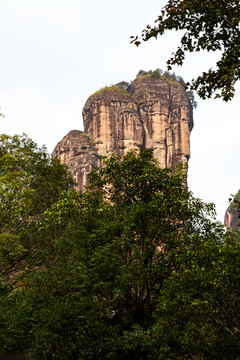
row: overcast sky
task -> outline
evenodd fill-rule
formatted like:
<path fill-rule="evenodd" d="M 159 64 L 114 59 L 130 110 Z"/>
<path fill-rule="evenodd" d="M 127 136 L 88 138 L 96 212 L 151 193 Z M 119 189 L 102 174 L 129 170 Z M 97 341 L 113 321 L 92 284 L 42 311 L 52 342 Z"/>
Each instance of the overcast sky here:
<path fill-rule="evenodd" d="M 129 82 L 134 79 L 140 69 L 147 70 L 159 68 L 166 70 L 166 61 L 177 46 L 180 34 L 174 32 L 156 40 L 154 39 L 137 47 L 130 44 L 129 36 L 140 35 L 142 29 L 148 24 L 153 24 L 161 8 L 166 4 L 166 0 L 122 0 L 117 2 L 110 0 L 0 0 L 0 58 L 0 107 L 6 118 L 1 119 L 1 132 L 12 135 L 25 133 L 41 146 L 45 143 L 50 154 L 56 144 L 72 129 L 83 130 L 82 109 L 88 97 L 94 92 L 105 86 L 111 85 L 123 80 Z M 217 217 L 222 223 L 230 194 L 235 194 L 240 187 L 240 168 L 239 164 L 240 142 L 240 132 L 239 105 L 240 87 L 238 83 L 235 99 L 231 103 L 225 103 L 221 100 L 198 100 L 198 107 L 194 112 L 194 126 L 191 136 L 191 158 L 189 162 L 189 172 L 188 183 L 191 191 L 206 202 L 215 202 L 217 211 Z M 186 81 L 190 80 L 200 72 L 212 68 L 219 54 L 198 53 L 188 56 L 184 66 L 172 69 Z"/>

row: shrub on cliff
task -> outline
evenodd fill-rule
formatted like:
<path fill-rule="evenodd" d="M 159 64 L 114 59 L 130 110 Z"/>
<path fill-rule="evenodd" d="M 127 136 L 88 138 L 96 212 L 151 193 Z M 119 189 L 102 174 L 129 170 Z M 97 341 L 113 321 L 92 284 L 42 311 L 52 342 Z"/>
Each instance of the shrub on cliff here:
<path fill-rule="evenodd" d="M 233 213 L 235 211 L 239 211 L 240 209 L 240 188 L 237 193 L 234 195 L 233 199 L 230 199 L 231 203 L 230 201 L 229 209 L 230 213 Z"/>
<path fill-rule="evenodd" d="M 119 87 L 119 88 L 124 90 L 128 90 L 128 89 L 130 85 L 130 83 L 124 81 L 120 81 L 122 82 L 119 82 L 113 86 Z"/>

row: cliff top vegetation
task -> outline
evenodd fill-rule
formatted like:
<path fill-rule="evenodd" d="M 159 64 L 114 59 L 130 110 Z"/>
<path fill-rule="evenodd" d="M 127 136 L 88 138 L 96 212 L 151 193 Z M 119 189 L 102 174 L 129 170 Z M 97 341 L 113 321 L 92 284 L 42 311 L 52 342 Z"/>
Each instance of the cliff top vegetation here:
<path fill-rule="evenodd" d="M 176 83 L 180 84 L 184 89 L 191 104 L 193 108 L 197 108 L 197 102 L 195 101 L 194 92 L 191 90 L 187 90 L 187 85 L 184 80 L 181 76 L 175 74 L 175 72 L 171 73 L 168 71 L 164 71 L 163 73 L 163 70 L 159 68 L 155 69 L 157 70 L 148 70 L 150 71 L 141 70 L 137 73 L 135 81 L 137 79 L 143 79 L 147 77 L 167 79 L 169 83 L 175 82 Z M 121 89 L 125 90 L 130 91 L 130 86 L 132 82 L 132 80 L 130 83 L 123 81 L 120 82 L 114 85 L 114 87 L 118 87 Z"/>
<path fill-rule="evenodd" d="M 150 71 L 141 70 L 137 73 L 136 77 L 134 80 L 138 79 L 143 79 L 147 77 L 156 78 L 160 78 L 167 79 L 169 83 L 177 83 L 181 85 L 184 89 L 192 107 L 195 108 L 197 107 L 197 102 L 195 101 L 194 94 L 192 90 L 187 90 L 187 87 L 185 82 L 181 76 L 174 74 L 176 73 L 171 73 L 167 71 L 163 72 L 163 70 L 158 68 L 159 69 L 153 70 L 155 71 L 149 70 Z M 90 99 L 98 95 L 104 94 L 107 94 L 125 96 L 131 97 L 130 88 L 132 81 L 130 82 L 122 81 L 110 86 L 106 86 L 92 94 L 89 98 Z"/>
<path fill-rule="evenodd" d="M 238 209 L 240 201 L 240 188 L 237 193 L 235 195 L 233 199 L 230 203 L 229 208 L 229 212 L 232 213 L 237 209 Z"/>
<path fill-rule="evenodd" d="M 131 95 L 127 89 L 123 89 L 125 88 L 118 86 L 117 84 L 115 85 L 109 86 L 105 86 L 105 87 L 97 91 L 90 96 L 89 99 L 91 99 L 96 96 L 102 94 L 106 93 L 107 94 L 115 95 L 126 96 L 131 97 Z"/>

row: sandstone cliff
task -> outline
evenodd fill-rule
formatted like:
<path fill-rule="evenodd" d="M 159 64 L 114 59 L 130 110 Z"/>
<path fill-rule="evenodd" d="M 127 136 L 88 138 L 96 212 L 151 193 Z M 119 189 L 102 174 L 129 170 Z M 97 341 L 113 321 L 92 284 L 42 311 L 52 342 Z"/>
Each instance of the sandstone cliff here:
<path fill-rule="evenodd" d="M 239 228 L 240 220 L 239 211 L 238 213 L 238 208 L 240 205 L 240 190 L 239 190 L 234 197 L 234 198 L 227 209 L 225 215 L 224 223 L 227 228 L 230 228 L 228 227 L 235 229 Z"/>
<path fill-rule="evenodd" d="M 232 211 L 229 210 L 229 207 L 226 211 L 224 221 L 225 226 L 228 228 L 236 229 L 239 228 L 240 218 L 238 212 L 236 210 Z"/>
<path fill-rule="evenodd" d="M 72 130 L 57 144 L 53 152 L 52 156 L 59 158 L 61 162 L 67 165 L 70 169 L 76 182 L 78 185 L 78 189 L 81 190 L 88 184 L 87 176 L 98 164 L 98 156 L 94 144 L 90 139 L 88 135 L 78 130 Z"/>
<path fill-rule="evenodd" d="M 140 116 L 139 117 L 138 105 L 134 98 L 125 90 L 114 87 L 106 87 L 89 98 L 86 103 L 83 109 L 83 116 L 84 130 L 91 138 L 95 143 L 98 154 L 105 157 L 110 153 L 115 153 L 124 155 L 129 149 L 144 146 L 144 132 Z"/>
<path fill-rule="evenodd" d="M 172 167 L 177 164 L 187 162 L 190 156 L 190 132 L 193 126 L 192 108 L 190 104 L 184 88 L 178 83 L 162 78 L 154 78 L 150 76 L 144 76 L 133 81 L 130 91 L 133 97 L 137 100 L 139 111 L 139 115 L 142 122 L 145 134 L 144 146 L 153 150 L 154 155 L 160 163 L 160 167 Z"/>
<path fill-rule="evenodd" d="M 153 77 L 148 75 L 137 78 L 133 81 L 128 91 L 114 87 L 106 87 L 89 97 L 83 109 L 84 133 L 76 130 L 72 131 L 61 140 L 54 149 L 52 156 L 57 157 L 70 168 L 78 184 L 78 189 L 84 189 L 88 182 L 87 177 L 90 171 L 99 164 L 99 156 L 107 157 L 110 152 L 122 155 L 126 154 L 129 149 L 145 147 L 152 149 L 162 168 L 167 167 L 173 167 L 177 164 L 186 163 L 190 156 L 190 135 L 193 125 L 192 107 L 183 86 L 175 81 L 170 81 L 163 77 Z"/>

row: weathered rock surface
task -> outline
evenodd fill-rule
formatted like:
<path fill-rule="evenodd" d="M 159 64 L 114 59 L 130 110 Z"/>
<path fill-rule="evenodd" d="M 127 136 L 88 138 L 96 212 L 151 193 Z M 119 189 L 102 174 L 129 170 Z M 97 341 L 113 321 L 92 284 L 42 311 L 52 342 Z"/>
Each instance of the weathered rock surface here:
<path fill-rule="evenodd" d="M 183 163 L 187 163 L 190 156 L 190 132 L 193 126 L 192 108 L 190 104 L 184 88 L 176 82 L 171 82 L 163 78 L 143 77 L 135 79 L 131 86 L 131 93 L 138 103 L 140 116 L 142 121 L 145 133 L 145 146 L 153 150 L 154 155 L 160 163 L 160 167 L 172 167 L 177 164 Z"/>
<path fill-rule="evenodd" d="M 239 210 L 240 206 L 240 188 L 237 193 L 235 195 L 225 213 L 225 216 L 224 223 L 227 228 L 231 228 L 235 229 L 239 228 L 240 222 Z"/>
<path fill-rule="evenodd" d="M 116 88 L 105 88 L 88 99 L 84 107 L 83 112 L 84 131 L 89 135 L 96 145 L 96 148 L 99 155 L 106 156 L 110 153 L 125 155 L 129 149 L 144 146 L 143 139 L 143 128 L 138 110 L 138 106 L 135 100 L 127 91 Z"/>
<path fill-rule="evenodd" d="M 78 188 L 82 190 L 88 183 L 87 177 L 90 171 L 99 164 L 99 156 L 107 157 L 109 153 L 125 155 L 129 149 L 145 147 L 152 149 L 154 155 L 158 160 L 161 167 L 173 167 L 177 164 L 187 163 L 190 156 L 190 135 L 193 125 L 192 107 L 184 89 L 179 83 L 168 80 L 162 77 L 143 76 L 134 80 L 131 85 L 129 91 L 123 90 L 116 87 L 107 87 L 90 96 L 83 109 L 84 133 L 76 130 L 72 131 L 61 140 L 54 149 L 52 156 L 57 157 L 70 168 L 78 184 Z"/>
<path fill-rule="evenodd" d="M 228 228 L 236 229 L 239 228 L 240 218 L 238 213 L 237 210 L 230 211 L 229 207 L 226 211 L 224 221 L 225 226 Z"/>
<path fill-rule="evenodd" d="M 98 158 L 94 144 L 86 134 L 81 131 L 77 130 L 72 130 L 57 144 L 53 152 L 52 157 L 56 157 L 60 159 L 61 162 L 67 165 L 70 169 L 77 184 L 77 188 L 82 191 L 88 183 L 88 175 L 98 164 Z"/>

